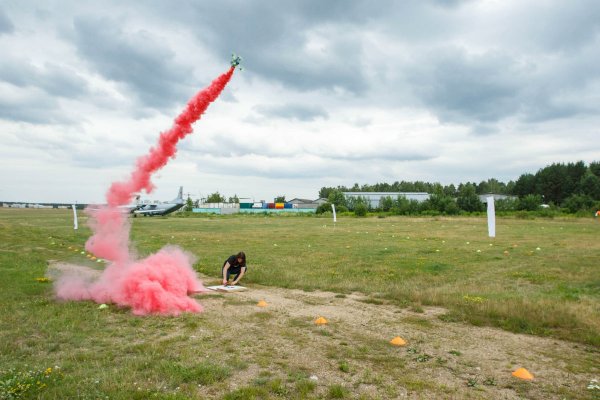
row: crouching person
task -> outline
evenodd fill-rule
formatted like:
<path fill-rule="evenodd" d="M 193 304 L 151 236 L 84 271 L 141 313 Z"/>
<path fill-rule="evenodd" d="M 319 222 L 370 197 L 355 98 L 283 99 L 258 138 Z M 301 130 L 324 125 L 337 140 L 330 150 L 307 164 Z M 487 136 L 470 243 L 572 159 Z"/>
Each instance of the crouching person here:
<path fill-rule="evenodd" d="M 224 263 L 222 269 L 222 279 L 223 277 L 222 285 L 237 285 L 244 275 L 247 269 L 246 262 L 246 257 L 244 252 L 240 252 L 235 255 L 231 255 Z M 229 283 L 231 275 L 233 275 L 233 281 Z"/>

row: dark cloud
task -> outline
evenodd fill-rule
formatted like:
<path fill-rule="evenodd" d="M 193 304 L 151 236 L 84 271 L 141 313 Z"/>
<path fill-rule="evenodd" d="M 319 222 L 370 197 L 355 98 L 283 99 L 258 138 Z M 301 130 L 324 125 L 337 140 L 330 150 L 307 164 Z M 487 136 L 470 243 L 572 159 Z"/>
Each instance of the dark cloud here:
<path fill-rule="evenodd" d="M 60 105 L 57 99 L 46 96 L 29 96 L 26 98 L 11 98 L 0 95 L 0 119 L 12 121 L 29 123 L 33 124 L 72 123 L 73 121 L 69 116 L 60 112 Z"/>
<path fill-rule="evenodd" d="M 539 94 L 537 101 L 532 100 L 525 105 L 524 120 L 530 123 L 543 122 L 552 120 L 569 118 L 584 113 L 593 113 L 598 111 L 598 106 L 584 103 L 586 102 L 575 101 L 571 99 L 561 99 L 560 96 L 553 96 L 543 91 Z"/>
<path fill-rule="evenodd" d="M 496 52 L 486 52 L 482 54 L 470 54 L 465 50 L 447 46 L 433 53 L 420 54 L 415 63 L 404 69 L 406 79 L 418 101 L 442 121 L 468 125 L 475 134 L 490 134 L 498 132 L 497 123 L 508 118 L 514 118 L 531 123 L 535 123 L 568 118 L 582 114 L 598 113 L 599 109 L 598 103 L 589 101 L 600 78 L 600 72 L 592 66 L 600 62 L 600 53 L 590 50 L 582 53 L 577 57 L 552 58 L 552 62 L 547 62 L 545 57 L 530 57 L 518 53 Z"/>
<path fill-rule="evenodd" d="M 310 141 L 309 145 L 287 147 L 287 142 L 281 142 L 258 138 L 241 141 L 232 135 L 220 134 L 208 139 L 204 139 L 201 145 L 195 145 L 190 142 L 184 142 L 180 144 L 180 149 L 185 152 L 225 159 L 235 160 L 247 156 L 259 156 L 268 159 L 293 158 L 317 159 L 327 162 L 333 161 L 338 162 L 376 161 L 395 162 L 418 161 L 431 160 L 438 156 L 438 149 L 409 146 L 390 144 L 366 146 L 341 144 L 332 148 L 328 143 Z"/>
<path fill-rule="evenodd" d="M 496 122 L 517 112 L 520 107 L 520 93 L 521 81 L 519 77 L 519 72 L 510 58 L 502 55 L 489 54 L 474 56 L 467 55 L 464 51 L 457 49 L 445 49 L 419 59 L 418 64 L 412 66 L 408 73 L 408 80 L 413 86 L 413 90 L 417 97 L 443 121 L 456 122 L 476 121 L 481 122 Z"/>
<path fill-rule="evenodd" d="M 515 18 L 518 22 L 517 32 L 523 39 L 534 42 L 542 49 L 567 53 L 576 53 L 582 48 L 596 41 L 600 32 L 600 2 L 593 0 L 574 0 L 566 4 L 559 2 L 552 4 L 543 4 L 535 10 L 535 18 L 530 18 L 533 11 L 531 7 Z"/>
<path fill-rule="evenodd" d="M 14 32 L 14 26 L 10 19 L 9 18 L 1 8 L 0 9 L 0 35 L 4 34 L 5 33 L 10 33 Z"/>
<path fill-rule="evenodd" d="M 185 85 L 188 81 L 192 71 L 191 67 L 179 65 L 173 60 L 174 54 L 159 38 L 142 31 L 132 32 L 126 32 L 120 28 L 120 21 L 103 18 L 87 17 L 77 17 L 74 21 L 74 41 L 78 51 L 93 68 L 106 78 L 123 84 L 137 96 L 144 105 L 155 108 L 161 108 L 180 103 L 182 97 L 189 95 Z"/>
<path fill-rule="evenodd" d="M 195 32 L 198 39 L 207 44 L 217 56 L 227 57 L 233 50 L 244 57 L 246 67 L 254 75 L 275 82 L 281 82 L 287 87 L 303 91 L 319 89 L 331 90 L 338 89 L 357 94 L 364 93 L 368 87 L 367 77 L 361 66 L 361 58 L 364 52 L 361 39 L 362 29 L 361 25 L 374 15 L 384 13 L 385 4 L 374 7 L 366 2 L 318 1 L 283 1 L 275 3 L 268 1 L 259 1 L 249 3 L 230 0 L 223 2 L 188 2 L 164 11 L 178 21 L 185 21 L 186 25 Z"/>
<path fill-rule="evenodd" d="M 270 179 L 303 179 L 322 178 L 338 172 L 343 173 L 344 168 L 335 163 L 327 163 L 323 160 L 308 159 L 301 156 L 284 158 L 280 157 L 244 157 L 236 159 L 234 163 L 230 158 L 221 158 L 208 155 L 204 155 L 197 158 L 196 161 L 198 170 L 207 173 L 214 173 L 220 176 L 227 175 L 242 177 L 267 177 Z"/>
<path fill-rule="evenodd" d="M 258 155 L 272 157 L 293 156 L 296 150 L 285 150 L 280 148 L 276 148 L 273 143 L 266 142 L 261 139 L 240 141 L 235 135 L 224 132 L 212 138 L 205 138 L 200 145 L 196 145 L 189 141 L 184 141 L 180 143 L 179 148 L 183 151 L 198 154 L 204 154 L 221 158 L 236 158 L 249 155 Z"/>
<path fill-rule="evenodd" d="M 278 118 L 308 122 L 313 121 L 320 118 L 324 119 L 328 119 L 328 114 L 323 107 L 303 104 L 285 104 L 283 105 L 259 106 L 255 107 L 255 110 L 263 116 L 267 118 Z"/>
<path fill-rule="evenodd" d="M 4 63 L 0 64 L 0 80 L 19 87 L 35 87 L 44 91 L 49 95 L 70 98 L 77 97 L 82 95 L 88 93 L 88 84 L 77 72 L 66 66 L 49 63 L 45 63 L 42 67 L 37 67 L 24 60 L 15 60 L 7 59 Z"/>

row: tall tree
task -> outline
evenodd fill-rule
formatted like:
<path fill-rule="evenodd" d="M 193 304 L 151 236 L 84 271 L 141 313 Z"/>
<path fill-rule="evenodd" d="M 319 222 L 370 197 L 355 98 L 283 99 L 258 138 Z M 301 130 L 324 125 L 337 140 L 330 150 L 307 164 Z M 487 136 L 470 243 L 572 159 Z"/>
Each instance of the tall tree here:
<path fill-rule="evenodd" d="M 323 198 L 327 199 L 329 195 L 330 192 L 335 189 L 329 187 L 322 187 L 319 191 L 318 196 L 320 197 L 318 198 Z"/>
<path fill-rule="evenodd" d="M 337 207 L 343 206 L 345 207 L 347 206 L 346 199 L 342 191 L 337 189 L 335 189 L 329 193 L 328 199 L 329 203 L 333 204 Z"/>
<path fill-rule="evenodd" d="M 194 206 L 194 204 L 190 196 L 188 196 L 186 201 L 185 210 L 186 211 L 192 211 Z"/>
<path fill-rule="evenodd" d="M 223 196 L 217 191 L 217 192 L 211 194 L 207 197 L 206 202 L 207 203 L 221 203 L 225 202 L 225 197 Z"/>
<path fill-rule="evenodd" d="M 522 197 L 529 194 L 534 194 L 536 190 L 536 178 L 533 174 L 525 173 L 520 176 L 515 183 L 512 192 L 512 194 Z"/>
<path fill-rule="evenodd" d="M 381 210 L 386 212 L 391 210 L 394 204 L 394 201 L 391 196 L 383 196 L 385 197 L 381 197 L 379 203 L 379 207 Z"/>
<path fill-rule="evenodd" d="M 536 173 L 536 193 L 541 194 L 543 198 L 542 200 L 547 203 L 552 202 L 555 204 L 559 204 L 573 192 L 569 190 L 572 186 L 571 180 L 567 172 L 567 168 L 564 164 L 555 163 L 542 169 Z"/>
<path fill-rule="evenodd" d="M 596 176 L 600 178 L 600 162 L 598 161 L 594 161 L 589 164 L 589 170 Z"/>
<path fill-rule="evenodd" d="M 600 200 L 600 177 L 597 176 L 590 172 L 589 172 L 580 180 L 580 190 L 583 194 L 588 196 L 596 200 Z"/>
<path fill-rule="evenodd" d="M 457 203 L 458 207 L 463 210 L 468 212 L 483 211 L 483 204 L 476 193 L 475 185 L 470 183 L 463 185 L 461 189 L 459 190 L 459 194 L 457 199 Z"/>

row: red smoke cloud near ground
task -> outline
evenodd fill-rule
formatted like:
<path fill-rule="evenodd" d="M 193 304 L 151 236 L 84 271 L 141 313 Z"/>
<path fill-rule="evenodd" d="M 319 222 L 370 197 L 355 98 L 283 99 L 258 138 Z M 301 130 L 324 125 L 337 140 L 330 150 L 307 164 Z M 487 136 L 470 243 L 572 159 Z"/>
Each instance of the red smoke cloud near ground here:
<path fill-rule="evenodd" d="M 66 300 L 91 300 L 101 303 L 111 302 L 123 306 L 131 307 L 134 314 L 142 315 L 151 314 L 176 315 L 182 312 L 202 312 L 202 306 L 187 295 L 191 293 L 205 290 L 192 267 L 193 257 L 175 246 L 166 247 L 142 260 L 136 260 L 129 250 L 129 235 L 130 227 L 128 215 L 117 207 L 132 202 L 133 197 L 143 189 L 149 194 L 154 188 L 151 179 L 152 174 L 166 165 L 169 159 L 175 155 L 177 143 L 193 131 L 192 124 L 199 119 L 213 101 L 217 99 L 231 78 L 235 69 L 233 65 L 228 71 L 217 78 L 207 87 L 195 95 L 188 103 L 185 110 L 175 119 L 173 127 L 169 130 L 161 133 L 157 145 L 151 148 L 149 153 L 139 158 L 128 180 L 111 184 L 106 196 L 107 205 L 96 209 L 87 211 L 91 217 L 90 225 L 94 233 L 86 242 L 86 250 L 93 254 L 110 262 L 99 279 L 92 281 L 82 276 L 65 275 L 60 278 L 55 286 L 57 297 Z"/>

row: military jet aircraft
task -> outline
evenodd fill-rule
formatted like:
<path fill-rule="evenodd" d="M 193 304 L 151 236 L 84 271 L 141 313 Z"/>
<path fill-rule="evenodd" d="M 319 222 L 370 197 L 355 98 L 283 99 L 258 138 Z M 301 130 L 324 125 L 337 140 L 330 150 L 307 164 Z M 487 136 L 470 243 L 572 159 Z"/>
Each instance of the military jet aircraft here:
<path fill-rule="evenodd" d="M 158 204 L 147 204 L 133 211 L 133 216 L 136 217 L 140 215 L 143 216 L 147 216 L 166 215 L 171 213 L 183 207 L 185 203 L 183 197 L 183 189 L 184 188 L 180 187 L 179 192 L 177 198 L 173 199 L 172 201 Z"/>

